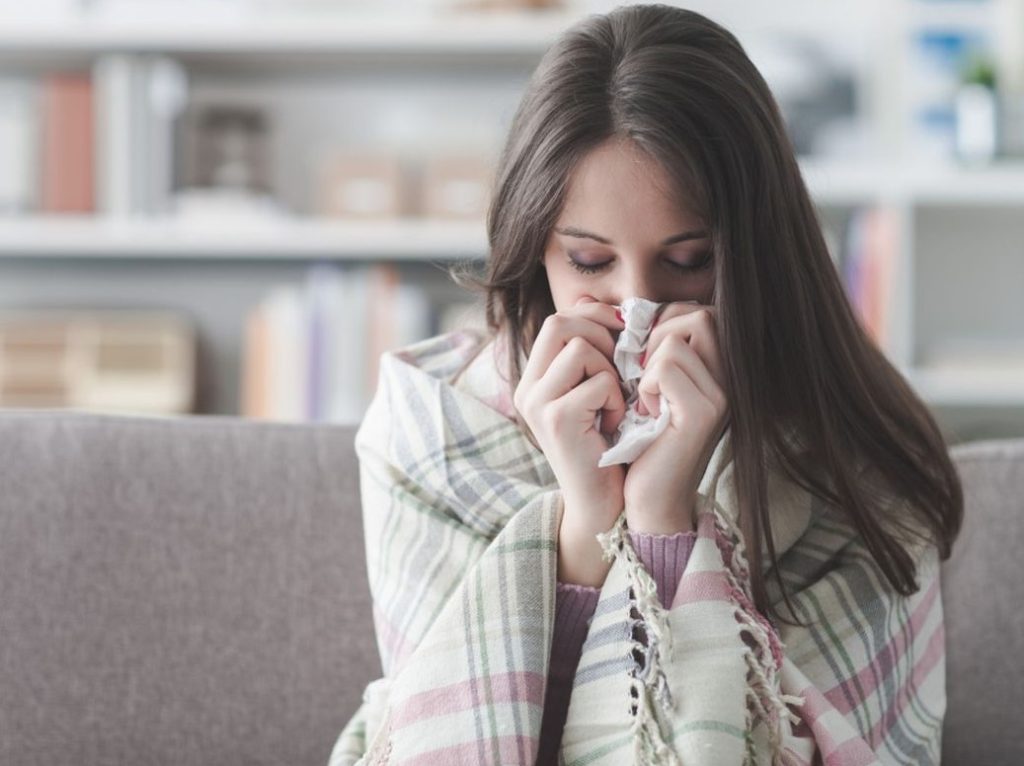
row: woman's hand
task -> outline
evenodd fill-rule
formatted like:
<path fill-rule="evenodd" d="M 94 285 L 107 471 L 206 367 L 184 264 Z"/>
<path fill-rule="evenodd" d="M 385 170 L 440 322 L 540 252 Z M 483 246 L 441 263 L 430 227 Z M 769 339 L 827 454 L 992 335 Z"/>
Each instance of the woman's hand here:
<path fill-rule="evenodd" d="M 625 328 L 614 307 L 584 296 L 573 308 L 547 316 L 535 341 L 521 379 L 513 395 L 513 403 L 533 433 L 552 468 L 563 494 L 564 510 L 559 531 L 559 579 L 564 582 L 600 586 L 609 568 L 602 560 L 600 546 L 594 536 L 612 527 L 624 507 L 624 465 L 598 467 L 599 456 L 609 447 L 605 434 L 614 433 L 625 414 L 625 402 L 613 360 L 615 333 Z M 595 427 L 596 414 L 603 413 L 599 432 Z"/>
<path fill-rule="evenodd" d="M 664 393 L 670 412 L 669 426 L 628 468 L 624 484 L 624 494 L 628 525 L 631 530 L 660 534 L 669 534 L 693 529 L 696 492 L 712 453 L 728 422 L 729 413 L 722 366 L 717 345 L 713 306 L 673 303 L 665 306 L 653 326 L 648 340 L 646 355 L 640 360 L 645 370 L 638 383 L 639 414 L 660 414 L 659 395 Z"/>

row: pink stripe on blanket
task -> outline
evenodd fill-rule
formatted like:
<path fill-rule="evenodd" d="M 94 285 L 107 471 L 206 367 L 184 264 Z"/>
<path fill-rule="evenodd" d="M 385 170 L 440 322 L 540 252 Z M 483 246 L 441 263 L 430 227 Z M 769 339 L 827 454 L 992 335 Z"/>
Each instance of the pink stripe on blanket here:
<path fill-rule="evenodd" d="M 834 710 L 819 690 L 812 686 L 807 686 L 798 694 L 804 697 L 804 704 L 799 707 L 799 714 L 804 723 L 810 728 L 825 766 L 859 766 L 873 763 L 877 760 L 870 748 L 858 735 L 842 742 L 837 741 L 831 731 L 821 722 L 821 718 Z"/>
<path fill-rule="evenodd" d="M 824 766 L 855 766 L 859 764 L 876 762 L 871 747 L 882 741 L 908 703 L 911 690 L 920 686 L 944 653 L 944 627 L 939 625 L 929 640 L 927 648 L 914 668 L 911 680 L 903 684 L 892 706 L 868 735 L 868 743 L 858 737 L 839 743 L 821 722 L 820 718 L 834 708 L 819 690 L 812 686 L 805 687 L 799 694 L 805 698 L 805 704 L 799 708 L 799 715 L 812 732 L 818 747 L 824 757 Z"/>
<path fill-rule="evenodd" d="M 877 758 L 860 738 L 847 740 L 824 756 L 823 761 L 824 766 L 859 766 L 878 763 Z"/>
<path fill-rule="evenodd" d="M 373 604 L 372 611 L 377 635 L 382 646 L 391 663 L 390 674 L 394 674 L 399 670 L 411 652 L 412 647 L 407 646 L 407 641 L 395 628 L 383 611 L 379 609 L 377 605 Z"/>
<path fill-rule="evenodd" d="M 899 718 L 910 701 L 911 690 L 919 688 L 924 682 L 928 675 L 944 655 L 945 648 L 944 639 L 944 626 L 940 624 L 933 633 L 925 650 L 915 665 L 909 682 L 905 681 L 891 707 L 871 731 L 871 742 L 876 743 L 882 742 L 889 731 Z"/>
<path fill-rule="evenodd" d="M 879 681 L 888 677 L 905 652 L 907 646 L 919 632 L 931 609 L 935 604 L 939 591 L 938 580 L 935 580 L 917 605 L 903 629 L 878 651 L 872 662 L 865 666 L 854 676 L 846 679 L 825 693 L 825 697 L 844 715 L 852 710 L 850 699 L 861 700 L 870 696 L 874 691 Z"/>
<path fill-rule="evenodd" d="M 526 672 L 509 672 L 480 677 L 419 693 L 397 704 L 391 726 L 396 730 L 423 720 L 473 708 L 490 703 L 503 702 L 524 702 L 543 708 L 543 698 L 546 679 L 538 673 Z M 489 693 L 483 698 L 485 683 L 489 688 Z"/>
<path fill-rule="evenodd" d="M 494 764 L 520 764 L 531 763 L 535 756 L 537 744 L 535 739 L 523 736 L 502 736 L 487 740 L 485 743 L 475 742 L 463 743 L 421 754 L 409 759 L 389 762 L 398 766 L 454 766 L 464 764 L 479 764 L 483 766 L 490 766 Z M 495 744 L 498 752 L 494 752 Z"/>
<path fill-rule="evenodd" d="M 714 570 L 686 574 L 682 577 L 671 604 L 671 608 L 686 604 L 691 604 L 705 601 L 726 600 L 730 599 L 730 585 L 724 570 Z"/>

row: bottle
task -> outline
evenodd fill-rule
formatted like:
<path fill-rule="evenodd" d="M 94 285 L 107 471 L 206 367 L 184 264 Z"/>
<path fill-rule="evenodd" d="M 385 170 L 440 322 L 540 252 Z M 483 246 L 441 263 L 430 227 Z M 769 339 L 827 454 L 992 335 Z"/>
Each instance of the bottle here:
<path fill-rule="evenodd" d="M 986 164 L 995 159 L 999 142 L 998 127 L 1000 121 L 994 67 L 987 57 L 976 55 L 965 70 L 956 94 L 955 105 L 955 145 L 957 157 L 964 163 L 973 165 Z"/>

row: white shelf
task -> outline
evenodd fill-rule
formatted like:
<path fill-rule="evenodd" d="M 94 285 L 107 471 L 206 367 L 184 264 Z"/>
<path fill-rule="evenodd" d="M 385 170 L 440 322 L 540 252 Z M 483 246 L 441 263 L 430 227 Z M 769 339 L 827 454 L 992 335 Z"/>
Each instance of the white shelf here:
<path fill-rule="evenodd" d="M 167 218 L 107 219 L 100 217 L 33 217 L 0 219 L 0 257 L 94 257 L 187 259 L 211 256 L 242 259 L 335 258 L 419 260 L 458 258 L 485 258 L 488 249 L 484 222 L 443 221 L 415 219 L 358 222 L 303 219 L 176 220 Z M 900 204 L 919 205 L 1024 205 L 1024 164 L 977 169 L 950 167 L 888 167 L 877 164 L 836 164 L 805 160 L 800 166 L 815 202 L 824 205 Z"/>
<path fill-rule="evenodd" d="M 539 55 L 576 17 L 561 12 L 499 13 L 428 15 L 412 13 L 399 18 L 332 14 L 221 18 L 197 20 L 191 15 L 155 20 L 109 20 L 85 14 L 62 22 L 28 22 L 10 18 L 0 25 L 0 50 L 7 54 L 142 52 L 227 54 L 322 53 L 332 54 L 367 53 L 464 54 L 486 56 L 497 54 Z"/>
<path fill-rule="evenodd" d="M 906 8 L 905 24 L 911 29 L 961 29 L 988 30 L 996 11 L 995 2 L 979 2 L 975 0 L 945 0 L 941 2 L 933 1 L 911 0 Z"/>
<path fill-rule="evenodd" d="M 800 162 L 801 171 L 811 195 L 817 203 L 828 205 L 855 205 L 875 203 L 880 200 L 900 198 L 906 194 L 905 176 L 883 166 L 877 162 L 857 163 L 824 161 L 815 159 L 803 158 Z"/>
<path fill-rule="evenodd" d="M 995 406 L 1024 407 L 1024 370 L 991 370 L 966 368 L 962 370 L 933 370 L 919 367 L 912 368 L 906 376 L 920 396 L 927 402 L 934 405 L 973 407 L 978 405 Z"/>
<path fill-rule="evenodd" d="M 209 257 L 236 259 L 306 259 L 310 258 L 355 259 L 387 258 L 407 261 L 485 257 L 487 250 L 486 234 L 483 222 L 405 220 L 356 222 L 300 220 L 219 219 L 215 222 L 160 219 L 108 220 L 85 217 L 38 217 L 19 220 L 0 220 L 0 257 L 115 258 L 199 259 Z"/>
<path fill-rule="evenodd" d="M 0 219 L 0 257 L 55 257 L 190 258 L 210 256 L 245 259 L 330 257 L 335 258 L 395 258 L 403 260 L 485 257 L 488 248 L 483 222 L 439 221 L 408 219 L 358 222 L 305 219 L 270 220 L 243 218 L 230 220 L 118 219 L 34 216 L 25 218 Z M 963 168 L 889 168 L 879 165 L 832 164 L 806 160 L 801 167 L 813 198 L 821 205 L 852 205 L 885 203 L 969 205 L 1024 205 L 1024 164 L 972 170 Z"/>
<path fill-rule="evenodd" d="M 927 164 L 923 163 L 905 164 L 870 162 L 861 164 L 824 162 L 808 160 L 801 162 L 801 169 L 812 196 L 822 204 L 849 205 L 882 203 L 916 205 L 1000 206 L 1024 204 L 1024 161 L 999 162 L 983 167 L 971 167 L 948 163 Z"/>

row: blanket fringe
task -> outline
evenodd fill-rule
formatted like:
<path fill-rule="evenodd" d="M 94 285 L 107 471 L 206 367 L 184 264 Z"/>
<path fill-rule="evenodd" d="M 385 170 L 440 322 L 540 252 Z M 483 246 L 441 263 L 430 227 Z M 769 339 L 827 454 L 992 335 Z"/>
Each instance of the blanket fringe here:
<path fill-rule="evenodd" d="M 742 536 L 728 518 L 718 512 L 712 500 L 710 513 L 714 521 L 715 542 L 722 555 L 735 617 L 740 626 L 740 633 L 750 639 L 744 655 L 747 666 L 746 762 L 756 764 L 753 733 L 759 721 L 766 725 L 773 766 L 793 766 L 795 757 L 784 745 L 787 724 L 798 725 L 801 718 L 788 706 L 805 704 L 803 697 L 782 694 L 779 679 L 783 658 L 783 648 L 775 627 L 755 608 L 749 586 L 749 571 Z M 667 612 L 658 599 L 656 583 L 641 562 L 628 537 L 624 511 L 610 530 L 597 535 L 605 561 L 623 560 L 630 584 L 630 604 L 631 652 L 639 652 L 644 658 L 644 667 L 633 674 L 632 688 L 635 700 L 633 728 L 635 764 L 679 764 L 678 758 L 664 740 L 655 710 L 656 703 L 669 719 L 675 704 L 662 666 L 663 652 L 671 652 L 672 641 Z M 644 629 L 646 645 L 637 640 L 632 631 L 638 625 Z"/>
<path fill-rule="evenodd" d="M 641 766 L 682 766 L 675 753 L 665 742 L 655 710 L 655 703 L 669 716 L 674 708 L 674 701 L 661 663 L 662 651 L 670 652 L 672 643 L 667 614 L 658 597 L 656 583 L 641 562 L 626 533 L 624 511 L 610 530 L 597 535 L 604 561 L 613 561 L 617 558 L 623 559 L 630 583 L 630 659 L 636 651 L 645 658 L 641 672 L 632 674 L 631 688 L 635 703 L 632 728 L 634 747 L 634 763 Z M 646 645 L 635 638 L 634 629 L 638 626 L 642 627 L 647 641 Z"/>
<path fill-rule="evenodd" d="M 752 733 L 758 718 L 766 724 L 773 766 L 790 766 L 796 762 L 793 755 L 784 745 L 787 724 L 798 725 L 801 719 L 788 705 L 802 706 L 805 702 L 801 696 L 782 694 L 779 680 L 783 659 L 783 647 L 775 627 L 755 608 L 749 585 L 749 570 L 742 536 L 731 520 L 715 510 L 711 510 L 715 525 L 716 543 L 721 551 L 730 588 L 730 595 L 735 607 L 734 614 L 742 632 L 753 641 L 753 647 L 748 643 L 744 656 L 748 668 L 747 681 L 747 707 L 748 761 L 755 763 L 752 750 Z"/>

